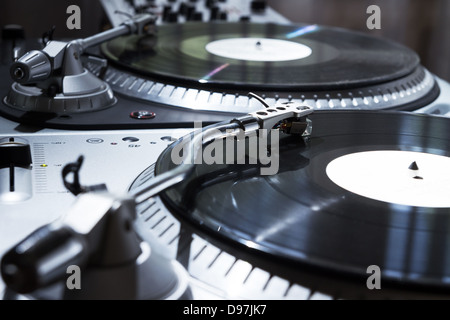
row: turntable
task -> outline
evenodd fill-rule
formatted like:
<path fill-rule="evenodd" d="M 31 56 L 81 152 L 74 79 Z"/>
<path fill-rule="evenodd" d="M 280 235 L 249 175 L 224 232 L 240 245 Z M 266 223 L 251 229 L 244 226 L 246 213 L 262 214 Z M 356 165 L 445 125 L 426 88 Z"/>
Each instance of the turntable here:
<path fill-rule="evenodd" d="M 51 66 L 34 81 L 24 71 L 37 69 L 26 54 L 11 66 L 1 66 L 1 71 L 12 79 L 0 83 L 3 94 L 1 147 L 2 158 L 0 200 L 2 219 L 0 252 L 5 253 L 38 228 L 57 223 L 69 216 L 70 226 L 79 218 L 73 214 L 81 200 L 107 193 L 105 203 L 124 198 L 125 216 L 135 209 L 135 228 L 142 239 L 160 245 L 181 280 L 187 272 L 193 299 L 260 299 L 447 298 L 449 293 L 446 245 L 448 241 L 447 223 L 450 144 L 448 137 L 450 85 L 423 68 L 416 53 L 396 43 L 347 30 L 326 26 L 244 22 L 194 22 L 147 27 L 153 16 L 142 15 L 104 33 L 85 39 L 49 44 L 44 48 L 31 44 L 38 66 Z M 181 166 L 173 161 L 174 150 L 189 150 L 196 137 L 204 137 L 212 129 L 223 133 L 196 151 L 208 149 L 212 159 L 234 159 L 235 154 L 223 145 L 228 141 L 244 141 L 244 163 L 198 163 L 179 176 Z M 251 138 L 235 140 L 232 130 L 274 130 L 270 140 L 251 157 Z M 375 265 L 381 269 L 382 290 L 367 289 L 368 267 Z M 69 163 L 79 176 L 69 183 L 60 176 Z M 79 181 L 88 186 L 104 184 L 99 190 L 79 189 L 75 198 L 71 186 Z M 3 274 L 11 288 L 16 288 L 8 276 L 15 261 L 3 264 Z M 75 80 L 78 93 L 65 91 L 65 80 Z M 277 166 L 275 174 L 262 174 L 269 164 Z M 26 297 L 56 298 L 47 292 Z M 61 56 L 78 56 L 77 61 L 59 60 Z M 83 153 L 84 165 L 72 163 Z M 203 127 L 193 131 L 200 120 Z"/>
<path fill-rule="evenodd" d="M 3 81 L 1 90 L 7 93 L 0 108 L 0 114 L 11 120 L 28 124 L 61 129 L 105 129 L 185 127 L 198 119 L 208 124 L 257 110 L 260 106 L 258 100 L 247 97 L 250 91 L 264 98 L 267 104 L 292 101 L 305 104 L 319 110 L 337 109 L 354 110 L 401 110 L 416 111 L 424 107 L 430 113 L 446 114 L 447 84 L 434 76 L 422 66 L 416 53 L 407 48 L 393 42 L 338 28 L 312 25 L 291 25 L 270 23 L 228 22 L 201 23 L 191 22 L 183 24 L 165 24 L 139 31 L 134 35 L 123 36 L 131 26 L 123 25 L 95 36 L 66 43 L 53 41 L 44 49 L 31 51 L 36 57 L 24 56 L 16 62 L 11 70 L 3 65 L 3 73 L 11 72 L 13 81 Z M 62 57 L 70 55 L 73 50 L 81 60 L 67 58 L 62 66 Z M 50 56 L 55 65 L 44 59 L 46 55 Z M 93 75 L 103 78 L 102 82 L 95 81 Z M 40 74 L 46 75 L 36 79 L 29 77 Z M 145 23 L 149 24 L 153 20 L 149 17 Z M 32 75 L 26 70 L 35 70 Z M 34 68 L 45 61 L 45 65 Z M 100 43 L 99 53 L 95 50 Z M 239 48 L 238 52 L 229 48 Z"/>

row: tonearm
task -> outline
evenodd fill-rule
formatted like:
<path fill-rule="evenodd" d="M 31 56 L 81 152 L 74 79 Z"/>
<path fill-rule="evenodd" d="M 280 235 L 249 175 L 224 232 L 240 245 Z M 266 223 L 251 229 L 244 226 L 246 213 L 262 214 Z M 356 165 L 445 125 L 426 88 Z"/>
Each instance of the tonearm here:
<path fill-rule="evenodd" d="M 140 14 L 129 19 L 119 26 L 84 39 L 79 39 L 67 42 L 61 41 L 48 41 L 45 47 L 41 50 L 33 50 L 28 52 L 13 63 L 10 69 L 10 75 L 14 82 L 8 95 L 5 99 L 5 103 L 12 107 L 25 111 L 31 111 L 57 113 L 74 113 L 104 109 L 115 104 L 116 100 L 112 91 L 108 84 L 97 77 L 83 67 L 81 57 L 87 49 L 114 38 L 130 34 L 144 35 L 153 33 L 155 26 L 155 17 L 149 14 Z"/>

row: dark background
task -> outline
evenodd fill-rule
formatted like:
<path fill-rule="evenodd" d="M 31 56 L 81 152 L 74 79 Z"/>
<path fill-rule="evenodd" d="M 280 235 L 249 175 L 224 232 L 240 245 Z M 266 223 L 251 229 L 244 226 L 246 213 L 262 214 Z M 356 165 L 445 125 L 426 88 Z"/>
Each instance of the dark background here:
<path fill-rule="evenodd" d="M 89 36 L 98 31 L 103 25 L 107 21 L 99 0 L 0 0 L 0 25 L 11 24 L 18 24 L 23 26 L 26 32 L 26 37 L 39 37 L 54 25 L 56 26 L 55 37 L 64 37 L 77 38 Z M 74 4 L 79 6 L 81 10 L 81 30 L 69 30 L 66 26 L 66 21 L 70 15 L 66 13 L 67 7 Z"/>
<path fill-rule="evenodd" d="M 361 31 L 376 36 L 392 39 L 409 47 L 418 53 L 424 65 L 432 72 L 444 79 L 450 80 L 450 0 L 445 0 L 268 0 L 271 6 L 290 20 L 294 22 L 300 22 L 336 26 Z M 368 30 L 366 22 L 369 15 L 365 12 L 370 5 L 378 5 L 381 10 L 381 30 Z"/>
<path fill-rule="evenodd" d="M 389 38 L 405 45 L 417 52 L 421 58 L 423 64 L 432 72 L 442 78 L 450 81 L 450 0 L 268 0 L 269 5 L 281 13 L 293 22 L 317 24 L 342 27 L 354 30 L 358 30 L 376 36 Z M 56 27 L 55 38 L 62 37 L 78 38 L 89 36 L 107 26 L 107 20 L 99 1 L 89 0 L 1 0 L 0 9 L 0 25 L 12 23 L 20 24 L 25 27 L 27 37 L 39 37 L 54 24 Z M 80 5 L 82 30 L 69 31 L 66 27 L 66 20 L 69 16 L 66 12 L 66 8 L 72 4 Z M 369 16 L 366 12 L 368 5 L 377 5 L 382 9 L 381 30 L 368 30 L 366 23 Z"/>

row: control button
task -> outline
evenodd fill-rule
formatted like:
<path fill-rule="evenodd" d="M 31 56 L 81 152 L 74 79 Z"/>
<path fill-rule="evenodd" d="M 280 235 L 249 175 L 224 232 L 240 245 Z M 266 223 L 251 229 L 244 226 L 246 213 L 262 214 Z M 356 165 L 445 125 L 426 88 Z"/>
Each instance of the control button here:
<path fill-rule="evenodd" d="M 189 20 L 192 21 L 203 21 L 203 13 L 198 11 L 196 11 L 190 14 L 192 15 L 189 16 Z"/>
<path fill-rule="evenodd" d="M 211 8 L 215 6 L 217 1 L 218 0 L 207 0 L 206 3 L 206 7 Z"/>
<path fill-rule="evenodd" d="M 138 111 L 134 111 L 130 113 L 130 117 L 136 119 L 151 119 L 155 117 L 156 115 L 155 113 L 150 111 L 144 110 L 140 110 Z"/>
<path fill-rule="evenodd" d="M 163 21 L 167 21 L 168 17 L 168 15 L 172 10 L 172 6 L 170 5 L 165 5 L 163 8 L 163 12 L 162 17 Z"/>
<path fill-rule="evenodd" d="M 178 12 L 181 15 L 186 15 L 187 13 L 188 6 L 187 4 L 183 2 L 183 3 L 180 4 Z"/>
<path fill-rule="evenodd" d="M 139 141 L 139 139 L 135 137 L 124 137 L 122 140 L 126 142 L 135 142 Z"/>
<path fill-rule="evenodd" d="M 187 5 L 186 8 L 186 10 L 185 15 L 188 20 L 189 20 L 195 11 L 195 6 L 191 5 Z"/>
<path fill-rule="evenodd" d="M 250 16 L 241 16 L 240 19 L 240 21 L 245 22 L 249 22 L 251 20 Z"/>
<path fill-rule="evenodd" d="M 100 138 L 92 138 L 88 139 L 85 141 L 91 144 L 100 144 L 104 142 L 104 140 Z"/>
<path fill-rule="evenodd" d="M 228 19 L 228 15 L 226 11 L 225 13 L 224 11 L 220 13 L 219 19 L 225 21 Z"/>
<path fill-rule="evenodd" d="M 178 21 L 178 13 L 173 11 L 170 11 L 167 15 L 167 17 L 166 22 L 173 23 L 177 23 Z"/>
<path fill-rule="evenodd" d="M 210 21 L 218 20 L 219 19 L 220 9 L 219 7 L 215 6 L 211 8 L 210 19 Z"/>
<path fill-rule="evenodd" d="M 251 10 L 256 11 L 262 11 L 266 9 L 267 5 L 266 1 L 264 0 L 253 0 L 251 3 Z"/>

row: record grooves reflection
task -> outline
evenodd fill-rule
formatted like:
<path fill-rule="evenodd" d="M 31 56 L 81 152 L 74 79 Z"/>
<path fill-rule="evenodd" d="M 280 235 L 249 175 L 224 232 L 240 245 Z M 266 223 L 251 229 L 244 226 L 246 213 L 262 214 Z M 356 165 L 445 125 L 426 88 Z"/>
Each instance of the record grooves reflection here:
<path fill-rule="evenodd" d="M 102 46 L 102 50 L 111 62 L 140 74 L 173 82 L 182 81 L 195 86 L 215 69 L 227 66 L 207 79 L 209 88 L 238 86 L 242 89 L 253 89 L 258 88 L 288 90 L 325 90 L 348 89 L 383 83 L 401 78 L 413 72 L 419 65 L 419 57 L 411 50 L 396 43 L 359 33 L 337 28 L 320 26 L 312 32 L 295 35 L 295 31 L 306 26 L 298 25 L 256 24 L 244 23 L 188 23 L 180 25 L 166 25 L 159 28 L 157 36 L 143 38 L 135 36 L 123 37 L 110 41 Z M 261 38 L 263 44 L 265 39 L 275 39 L 304 45 L 312 49 L 312 54 L 306 58 L 289 61 L 246 61 L 228 58 L 212 54 L 205 49 L 208 44 L 218 40 L 236 39 L 237 38 Z"/>

